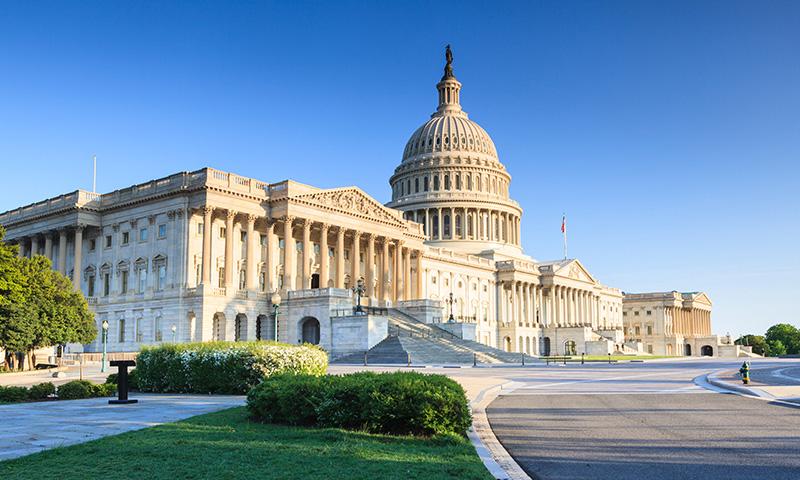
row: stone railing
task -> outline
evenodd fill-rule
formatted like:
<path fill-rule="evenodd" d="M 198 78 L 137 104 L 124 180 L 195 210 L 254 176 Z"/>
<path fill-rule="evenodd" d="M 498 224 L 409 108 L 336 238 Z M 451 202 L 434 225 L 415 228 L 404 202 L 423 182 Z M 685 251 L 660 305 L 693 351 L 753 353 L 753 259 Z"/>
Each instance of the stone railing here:
<path fill-rule="evenodd" d="M 82 190 L 78 190 L 55 197 L 5 212 L 0 215 L 0 224 L 4 225 L 39 216 L 48 214 L 68 208 L 82 206 L 98 206 L 99 195 L 95 193 Z"/>
<path fill-rule="evenodd" d="M 520 208 L 519 203 L 509 198 L 500 195 L 483 192 L 464 191 L 454 190 L 440 190 L 432 192 L 422 192 L 404 196 L 391 201 L 390 204 L 394 209 L 401 205 L 416 203 L 437 202 L 448 201 L 452 200 L 461 202 L 465 201 L 488 202 Z M 466 205 L 464 208 L 479 208 Z M 454 208 L 463 208 L 460 206 Z"/>
<path fill-rule="evenodd" d="M 288 299 L 294 299 L 315 298 L 329 296 L 344 298 L 348 298 L 352 297 L 352 292 L 346 289 L 330 288 L 322 288 L 320 289 L 315 289 L 293 290 L 288 291 L 287 294 Z"/>

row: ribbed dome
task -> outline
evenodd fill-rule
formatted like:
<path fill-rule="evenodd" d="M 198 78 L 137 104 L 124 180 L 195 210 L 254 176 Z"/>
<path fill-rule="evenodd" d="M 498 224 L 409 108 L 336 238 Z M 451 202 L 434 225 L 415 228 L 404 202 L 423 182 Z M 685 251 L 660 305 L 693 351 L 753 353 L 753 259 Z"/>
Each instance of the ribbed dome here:
<path fill-rule="evenodd" d="M 466 113 L 461 111 L 457 112 L 436 113 L 424 124 L 413 133 L 406 145 L 403 156 L 403 162 L 424 154 L 430 154 L 436 152 L 453 152 L 474 153 L 487 155 L 497 160 L 497 154 L 495 146 L 487 132 L 476 123 L 468 119 Z"/>

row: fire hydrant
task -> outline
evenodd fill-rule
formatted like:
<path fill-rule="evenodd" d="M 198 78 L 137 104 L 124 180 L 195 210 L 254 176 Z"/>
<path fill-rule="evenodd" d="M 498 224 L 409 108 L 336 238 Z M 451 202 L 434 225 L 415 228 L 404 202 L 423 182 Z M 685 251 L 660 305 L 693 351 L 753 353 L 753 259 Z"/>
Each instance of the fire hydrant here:
<path fill-rule="evenodd" d="M 750 368 L 749 363 L 745 361 L 742 365 L 742 366 L 739 370 L 740 375 L 744 384 L 749 384 L 750 378 Z"/>

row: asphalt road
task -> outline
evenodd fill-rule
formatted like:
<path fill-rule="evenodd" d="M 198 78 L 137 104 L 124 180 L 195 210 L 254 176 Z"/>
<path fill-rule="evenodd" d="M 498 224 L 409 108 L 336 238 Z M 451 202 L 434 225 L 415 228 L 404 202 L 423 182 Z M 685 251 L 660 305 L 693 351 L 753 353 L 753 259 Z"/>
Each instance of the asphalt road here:
<path fill-rule="evenodd" d="M 800 364 L 795 365 L 764 368 L 753 368 L 751 371 L 751 379 L 755 382 L 762 383 L 768 385 L 800 385 Z"/>
<path fill-rule="evenodd" d="M 706 389 L 692 382 L 704 373 L 735 367 L 736 362 L 693 361 L 689 362 L 585 368 L 565 368 L 560 372 L 537 371 L 515 378 L 517 389 L 497 398 L 487 409 L 489 420 L 495 434 L 507 450 L 530 476 L 543 480 L 611 479 L 615 480 L 640 479 L 800 479 L 800 408 Z M 800 363 L 780 364 L 780 368 L 800 369 Z"/>

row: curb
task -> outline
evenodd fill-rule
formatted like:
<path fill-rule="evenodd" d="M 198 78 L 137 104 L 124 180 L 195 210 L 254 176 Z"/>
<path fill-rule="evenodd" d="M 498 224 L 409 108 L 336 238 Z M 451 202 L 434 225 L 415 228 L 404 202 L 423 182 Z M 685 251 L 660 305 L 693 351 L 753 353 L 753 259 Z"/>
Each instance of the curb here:
<path fill-rule="evenodd" d="M 718 376 L 720 372 L 709 374 L 706 377 L 707 382 L 712 385 L 725 390 L 731 391 L 750 396 L 772 399 L 773 397 L 757 389 L 734 384 L 721 380 Z"/>
<path fill-rule="evenodd" d="M 480 392 L 470 404 L 473 415 L 473 426 L 468 432 L 468 436 L 478 455 L 491 475 L 497 480 L 532 480 L 508 453 L 496 437 L 489 423 L 486 411 L 486 406 L 499 396 L 500 392 L 504 390 L 509 391 L 514 389 L 519 383 L 510 381 L 499 385 L 490 387 Z"/>

